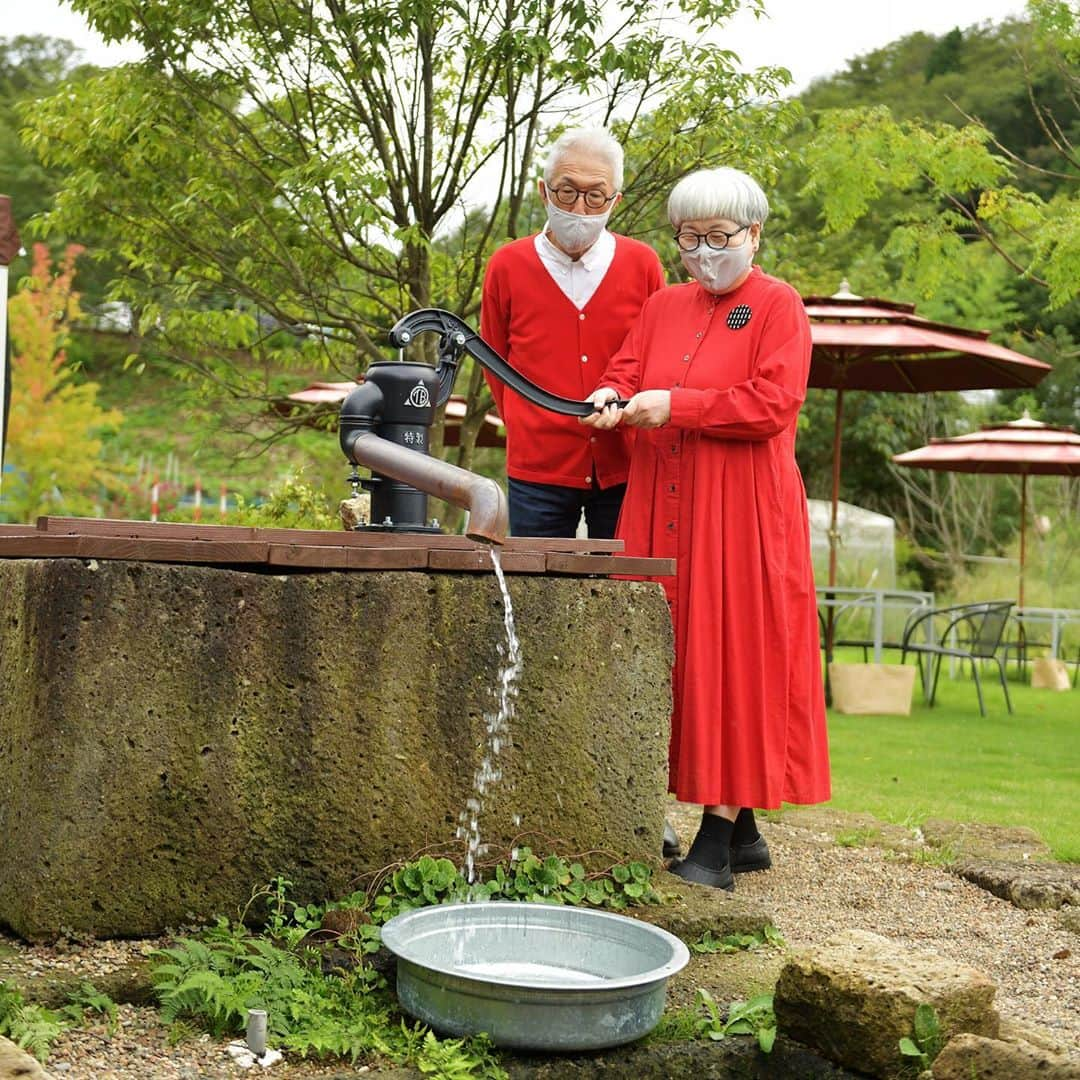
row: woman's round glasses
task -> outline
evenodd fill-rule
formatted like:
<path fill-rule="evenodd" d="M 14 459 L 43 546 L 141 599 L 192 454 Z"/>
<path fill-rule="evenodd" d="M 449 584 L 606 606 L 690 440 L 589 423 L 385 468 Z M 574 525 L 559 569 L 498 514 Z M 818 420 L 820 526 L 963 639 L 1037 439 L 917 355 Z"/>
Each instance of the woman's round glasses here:
<path fill-rule="evenodd" d="M 729 244 L 730 240 L 751 226 L 745 225 L 730 233 L 715 228 L 705 234 L 701 234 L 687 230 L 676 233 L 675 240 L 681 250 L 688 253 L 696 251 L 702 241 L 710 248 L 714 250 L 724 250 Z"/>
<path fill-rule="evenodd" d="M 577 202 L 579 198 L 583 198 L 587 208 L 596 210 L 601 209 L 617 197 L 617 192 L 609 196 L 605 195 L 601 189 L 592 189 L 584 191 L 567 184 L 552 189 L 548 189 L 557 204 L 564 207 L 573 207 Z"/>

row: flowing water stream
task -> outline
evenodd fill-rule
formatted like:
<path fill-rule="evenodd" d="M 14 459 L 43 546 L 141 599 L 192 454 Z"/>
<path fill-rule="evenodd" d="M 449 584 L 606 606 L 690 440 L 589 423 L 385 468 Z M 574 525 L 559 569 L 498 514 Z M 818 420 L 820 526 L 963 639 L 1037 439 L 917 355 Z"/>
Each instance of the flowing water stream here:
<path fill-rule="evenodd" d="M 501 779 L 502 771 L 499 759 L 509 732 L 509 725 L 514 713 L 518 679 L 521 669 L 521 650 L 515 627 L 512 604 L 497 547 L 492 545 L 491 556 L 495 575 L 503 599 L 505 644 L 498 647 L 501 663 L 497 679 L 495 706 L 484 715 L 485 731 L 485 745 L 481 761 L 474 775 L 473 790 L 460 817 L 456 836 L 466 840 L 465 875 L 470 887 L 476 880 L 476 858 L 483 853 L 480 834 L 480 823 L 485 797 L 490 787 Z"/>

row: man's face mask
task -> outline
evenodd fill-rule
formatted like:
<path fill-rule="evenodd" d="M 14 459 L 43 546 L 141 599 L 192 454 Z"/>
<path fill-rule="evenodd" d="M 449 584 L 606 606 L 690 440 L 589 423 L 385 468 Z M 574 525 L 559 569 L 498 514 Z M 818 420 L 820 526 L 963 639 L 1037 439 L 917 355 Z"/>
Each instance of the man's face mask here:
<path fill-rule="evenodd" d="M 546 204 L 549 229 L 560 246 L 565 250 L 572 253 L 578 253 L 586 251 L 598 240 L 611 214 L 612 206 L 602 213 L 594 214 L 576 214 L 560 209 L 549 199 Z"/>

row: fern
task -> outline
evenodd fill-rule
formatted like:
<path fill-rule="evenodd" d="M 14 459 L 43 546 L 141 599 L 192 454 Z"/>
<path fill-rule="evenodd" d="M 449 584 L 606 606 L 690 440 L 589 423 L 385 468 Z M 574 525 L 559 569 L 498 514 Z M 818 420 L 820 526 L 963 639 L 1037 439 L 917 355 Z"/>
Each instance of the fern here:
<path fill-rule="evenodd" d="M 47 1060 L 51 1045 L 69 1024 L 60 1015 L 37 1004 L 26 1003 L 19 992 L 0 980 L 0 1034 L 8 1038 L 43 1062 Z"/>

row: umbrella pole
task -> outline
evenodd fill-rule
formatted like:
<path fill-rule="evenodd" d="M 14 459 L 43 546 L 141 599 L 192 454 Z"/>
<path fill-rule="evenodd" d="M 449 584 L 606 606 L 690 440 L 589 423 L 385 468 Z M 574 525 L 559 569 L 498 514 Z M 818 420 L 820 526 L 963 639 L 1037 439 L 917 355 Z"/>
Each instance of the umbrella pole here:
<path fill-rule="evenodd" d="M 841 452 L 841 434 L 843 407 L 843 390 L 838 388 L 835 403 L 830 524 L 828 534 L 829 554 L 828 584 L 831 589 L 836 583 L 836 572 L 837 550 L 839 535 L 837 527 Z M 835 631 L 835 615 L 834 594 L 830 592 L 825 595 L 828 603 L 825 630 L 825 657 L 826 661 L 825 688 L 826 704 L 831 705 L 831 680 L 829 670 L 832 660 Z"/>
<path fill-rule="evenodd" d="M 838 507 L 841 460 L 841 433 L 843 409 L 843 390 L 839 389 L 836 396 L 833 445 L 831 513 L 828 537 L 829 543 L 829 572 L 828 583 L 830 587 L 836 584 L 837 547 L 839 538 L 838 527 Z"/>
<path fill-rule="evenodd" d="M 1023 610 L 1024 604 L 1024 574 L 1026 551 L 1026 516 L 1027 494 L 1027 473 L 1023 472 L 1021 476 L 1021 511 L 1018 596 L 1018 607 Z"/>

